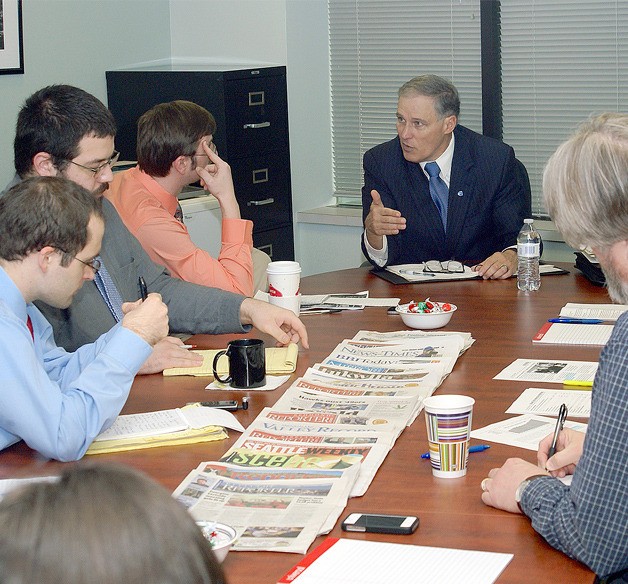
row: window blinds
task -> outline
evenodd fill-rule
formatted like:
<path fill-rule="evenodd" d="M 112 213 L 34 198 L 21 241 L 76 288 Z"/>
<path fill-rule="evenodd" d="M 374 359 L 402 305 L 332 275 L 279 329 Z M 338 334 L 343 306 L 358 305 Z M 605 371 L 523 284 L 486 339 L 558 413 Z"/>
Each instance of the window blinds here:
<path fill-rule="evenodd" d="M 542 201 L 542 174 L 545 163 L 556 147 L 570 135 L 578 124 L 592 114 L 607 111 L 627 111 L 628 101 L 628 2 L 603 0 L 501 0 L 503 110 L 503 140 L 514 147 L 518 158 L 525 164 L 530 176 L 533 194 L 533 215 L 548 216 Z"/>
<path fill-rule="evenodd" d="M 482 130 L 480 16 L 479 0 L 328 0 L 330 46 L 333 172 L 335 191 L 339 202 L 360 204 L 360 190 L 363 184 L 362 155 L 368 149 L 396 136 L 395 118 L 398 87 L 417 74 L 432 73 L 448 78 L 456 85 L 461 97 L 461 123 L 478 132 Z"/>

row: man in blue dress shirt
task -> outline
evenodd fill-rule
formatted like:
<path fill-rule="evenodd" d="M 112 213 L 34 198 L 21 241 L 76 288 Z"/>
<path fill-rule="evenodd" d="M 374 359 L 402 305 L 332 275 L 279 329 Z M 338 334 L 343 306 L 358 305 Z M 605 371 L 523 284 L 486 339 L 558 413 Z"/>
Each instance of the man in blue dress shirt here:
<path fill-rule="evenodd" d="M 584 563 L 608 582 L 624 582 L 619 572 L 625 575 L 628 567 L 628 313 L 624 313 L 617 321 L 610 339 L 602 352 L 592 390 L 591 414 L 586 435 L 564 428 L 558 435 L 556 455 L 549 456 L 552 434 L 539 444 L 538 466 L 517 458 L 509 459 L 500 469 L 492 469 L 482 483 L 482 499 L 486 504 L 516 513 L 521 512 L 530 518 L 533 526 L 551 545 Z M 557 149 L 545 169 L 543 186 L 548 210 L 568 243 L 575 247 L 586 245 L 592 247 L 605 274 L 610 298 L 617 302 L 628 305 L 628 114 L 602 114 L 583 124 L 573 137 Z M 573 474 L 571 485 L 567 486 L 555 478 Z"/>
<path fill-rule="evenodd" d="M 26 179 L 11 190 L 9 196 L 0 198 L 0 450 L 20 440 L 47 457 L 65 461 L 81 458 L 95 437 L 112 424 L 125 403 L 135 375 L 152 351 L 152 347 L 166 336 L 168 331 L 167 309 L 159 294 L 149 294 L 145 301 L 124 304 L 122 321 L 94 342 L 70 353 L 56 346 L 51 326 L 33 303 L 37 299 L 59 308 L 67 307 L 84 282 L 93 279 L 100 266 L 98 257 L 104 230 L 104 222 L 101 204 L 89 191 L 67 179 L 51 177 Z"/>

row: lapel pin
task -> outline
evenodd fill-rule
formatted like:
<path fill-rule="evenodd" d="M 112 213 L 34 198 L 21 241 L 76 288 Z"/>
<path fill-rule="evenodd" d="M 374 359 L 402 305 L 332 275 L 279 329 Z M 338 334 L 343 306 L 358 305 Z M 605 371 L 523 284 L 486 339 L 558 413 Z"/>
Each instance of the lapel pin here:
<path fill-rule="evenodd" d="M 463 195 L 463 191 L 458 191 L 457 196 L 462 197 Z"/>

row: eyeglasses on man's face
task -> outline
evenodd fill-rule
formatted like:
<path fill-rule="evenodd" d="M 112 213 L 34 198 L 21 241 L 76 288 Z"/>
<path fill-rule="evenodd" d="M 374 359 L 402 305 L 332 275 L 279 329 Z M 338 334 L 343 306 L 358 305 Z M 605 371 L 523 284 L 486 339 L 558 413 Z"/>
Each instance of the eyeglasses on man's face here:
<path fill-rule="evenodd" d="M 86 261 L 74 256 L 74 260 L 75 259 L 84 265 L 90 267 L 94 272 L 94 274 L 98 273 L 101 267 L 101 262 L 99 259 L 95 258 L 91 260 Z"/>
<path fill-rule="evenodd" d="M 96 258 L 89 260 L 83 260 L 79 258 L 75 255 L 70 254 L 60 248 L 57 248 L 59 252 L 70 256 L 84 265 L 89 267 L 93 270 L 94 274 L 98 273 L 102 265 L 100 259 Z"/>
<path fill-rule="evenodd" d="M 72 160 L 65 160 L 72 164 L 90 172 L 97 178 L 101 177 L 103 173 L 110 169 L 115 165 L 118 160 L 120 156 L 119 152 L 114 150 L 112 156 L 106 161 L 96 167 L 91 167 L 83 165 Z"/>
<path fill-rule="evenodd" d="M 425 262 L 424 267 L 424 272 L 441 273 L 464 273 L 464 266 L 461 262 L 453 260 L 443 261 L 443 262 L 436 260 L 430 260 Z"/>

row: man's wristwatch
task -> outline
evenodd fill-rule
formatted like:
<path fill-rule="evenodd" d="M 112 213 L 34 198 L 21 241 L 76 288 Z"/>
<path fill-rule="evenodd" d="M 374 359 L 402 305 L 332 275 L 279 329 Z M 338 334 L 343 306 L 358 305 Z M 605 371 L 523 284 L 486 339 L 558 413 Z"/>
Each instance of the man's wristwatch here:
<path fill-rule="evenodd" d="M 551 476 L 547 474 L 537 474 L 539 475 L 534 475 L 527 478 L 520 483 L 517 488 L 515 492 L 515 500 L 518 506 L 521 513 L 524 513 L 520 503 L 523 492 L 532 481 L 539 478 L 544 477 Z"/>

